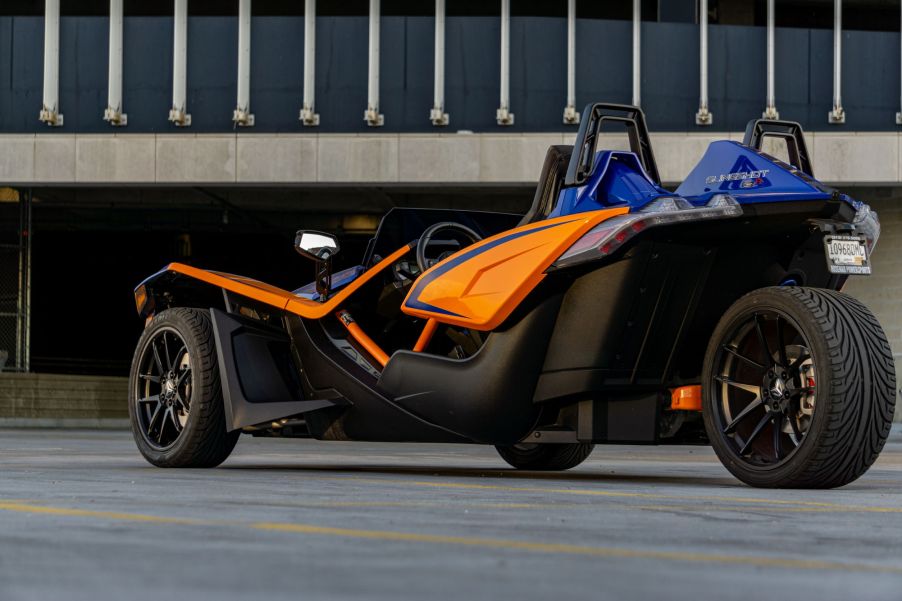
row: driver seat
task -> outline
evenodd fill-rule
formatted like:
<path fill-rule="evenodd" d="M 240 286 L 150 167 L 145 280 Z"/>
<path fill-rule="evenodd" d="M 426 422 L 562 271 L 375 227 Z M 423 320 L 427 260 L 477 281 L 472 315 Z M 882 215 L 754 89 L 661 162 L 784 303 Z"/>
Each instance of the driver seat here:
<path fill-rule="evenodd" d="M 546 219 L 556 205 L 573 151 L 573 145 L 551 145 L 547 152 L 531 207 L 518 224 L 518 227 Z"/>

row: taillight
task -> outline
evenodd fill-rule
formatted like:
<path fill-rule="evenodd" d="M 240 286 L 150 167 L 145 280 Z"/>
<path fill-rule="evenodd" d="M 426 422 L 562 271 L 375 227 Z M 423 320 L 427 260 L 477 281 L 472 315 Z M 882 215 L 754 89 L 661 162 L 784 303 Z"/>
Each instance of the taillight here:
<path fill-rule="evenodd" d="M 880 222 L 876 212 L 869 207 L 866 203 L 860 202 L 856 208 L 856 212 L 852 222 L 856 230 L 864 234 L 867 241 L 868 248 L 868 252 L 872 253 L 880 236 L 881 230 Z"/>
<path fill-rule="evenodd" d="M 637 212 L 611 218 L 593 228 L 579 239 L 555 261 L 551 269 L 558 269 L 593 260 L 600 259 L 613 253 L 634 236 L 648 228 L 686 222 L 692 222 L 742 216 L 742 208 L 732 196 L 724 194 L 717 194 L 703 207 L 695 207 L 681 197 L 666 197 L 657 199 Z"/>

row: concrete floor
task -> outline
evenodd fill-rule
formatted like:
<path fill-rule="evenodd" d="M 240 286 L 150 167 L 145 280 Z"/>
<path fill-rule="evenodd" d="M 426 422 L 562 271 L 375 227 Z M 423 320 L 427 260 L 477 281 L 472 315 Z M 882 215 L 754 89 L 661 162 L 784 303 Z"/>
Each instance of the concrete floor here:
<path fill-rule="evenodd" d="M 506 468 L 490 447 L 340 443 L 242 438 L 233 456 L 220 469 L 201 471 L 155 469 L 144 463 L 126 432 L 0 430 L 0 598 L 4 601 L 63 599 L 388 599 L 685 599 L 902 600 L 902 432 L 897 430 L 876 466 L 858 482 L 836 491 L 762 491 L 740 485 L 720 465 L 709 448 L 599 447 L 580 468 L 557 474 L 518 473 Z"/>

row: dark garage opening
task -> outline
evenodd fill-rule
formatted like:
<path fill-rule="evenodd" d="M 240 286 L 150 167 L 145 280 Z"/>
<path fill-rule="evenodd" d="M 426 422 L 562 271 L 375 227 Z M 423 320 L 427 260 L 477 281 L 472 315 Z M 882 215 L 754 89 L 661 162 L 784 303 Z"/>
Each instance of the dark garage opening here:
<path fill-rule="evenodd" d="M 174 260 L 200 267 L 244 275 L 290 290 L 312 281 L 313 266 L 294 251 L 293 240 L 296 229 L 317 229 L 338 234 L 343 247 L 335 262 L 335 270 L 357 264 L 382 214 L 393 206 L 425 206 L 525 212 L 533 191 L 523 188 L 422 190 L 418 189 L 324 188 L 309 190 L 225 189 L 34 189 L 31 271 L 31 372 L 127 376 L 135 343 L 144 326 L 135 310 L 133 288 L 142 280 Z M 15 224 L 16 205 L 2 206 L 4 226 Z"/>

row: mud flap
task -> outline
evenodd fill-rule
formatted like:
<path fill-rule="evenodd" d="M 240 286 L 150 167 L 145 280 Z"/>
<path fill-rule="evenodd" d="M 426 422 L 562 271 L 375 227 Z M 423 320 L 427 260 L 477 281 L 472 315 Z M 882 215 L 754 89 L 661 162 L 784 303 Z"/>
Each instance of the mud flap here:
<path fill-rule="evenodd" d="M 284 330 L 269 327 L 257 321 L 211 309 L 211 315 L 219 365 L 227 428 L 230 431 L 333 406 L 335 402 L 321 399 L 304 400 L 296 368 L 291 357 L 291 340 Z"/>

